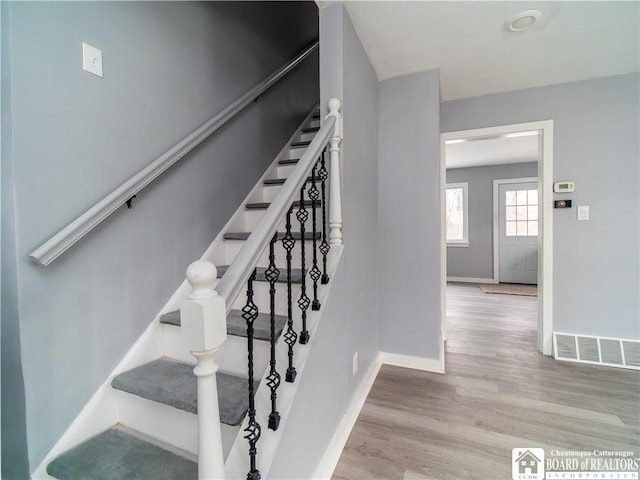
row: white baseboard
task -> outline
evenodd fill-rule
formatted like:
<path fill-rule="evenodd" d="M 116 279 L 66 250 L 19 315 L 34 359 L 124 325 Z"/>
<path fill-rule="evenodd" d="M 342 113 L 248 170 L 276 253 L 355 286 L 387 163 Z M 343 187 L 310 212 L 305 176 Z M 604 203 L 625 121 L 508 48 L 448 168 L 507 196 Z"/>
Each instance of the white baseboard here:
<path fill-rule="evenodd" d="M 330 479 L 337 465 L 352 430 L 356 422 L 362 408 L 374 383 L 382 363 L 379 354 L 371 365 L 354 395 L 347 411 L 334 434 L 329 446 L 315 472 L 313 478 L 316 479 Z"/>
<path fill-rule="evenodd" d="M 447 282 L 473 283 L 496 284 L 497 282 L 492 278 L 486 278 L 464 277 L 453 277 L 447 276 L 446 278 Z"/>
<path fill-rule="evenodd" d="M 430 372 L 444 374 L 444 369 L 443 358 L 436 359 L 420 357 L 384 352 L 380 352 L 380 359 L 382 364 L 402 367 L 420 370 Z"/>

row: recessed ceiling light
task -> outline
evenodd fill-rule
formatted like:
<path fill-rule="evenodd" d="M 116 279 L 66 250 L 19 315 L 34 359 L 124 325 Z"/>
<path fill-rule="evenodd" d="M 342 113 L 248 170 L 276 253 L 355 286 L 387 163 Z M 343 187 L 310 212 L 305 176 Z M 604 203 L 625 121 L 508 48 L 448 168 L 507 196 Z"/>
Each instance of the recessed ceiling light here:
<path fill-rule="evenodd" d="M 541 16 L 542 12 L 538 10 L 527 10 L 516 14 L 512 16 L 506 24 L 506 28 L 511 31 L 516 32 L 522 31 L 527 29 L 531 27 Z"/>
<path fill-rule="evenodd" d="M 467 141 L 467 139 L 462 138 L 460 139 L 456 139 L 446 140 L 445 143 L 446 144 L 448 145 L 455 144 L 463 143 Z"/>

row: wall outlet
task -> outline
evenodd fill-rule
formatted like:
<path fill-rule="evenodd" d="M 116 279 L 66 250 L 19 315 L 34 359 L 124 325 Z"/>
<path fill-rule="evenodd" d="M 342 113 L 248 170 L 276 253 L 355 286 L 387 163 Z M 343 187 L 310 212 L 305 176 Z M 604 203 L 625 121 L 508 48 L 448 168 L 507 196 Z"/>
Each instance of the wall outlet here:
<path fill-rule="evenodd" d="M 355 352 L 353 356 L 352 366 L 353 376 L 354 376 L 357 374 L 358 370 L 358 352 Z"/>

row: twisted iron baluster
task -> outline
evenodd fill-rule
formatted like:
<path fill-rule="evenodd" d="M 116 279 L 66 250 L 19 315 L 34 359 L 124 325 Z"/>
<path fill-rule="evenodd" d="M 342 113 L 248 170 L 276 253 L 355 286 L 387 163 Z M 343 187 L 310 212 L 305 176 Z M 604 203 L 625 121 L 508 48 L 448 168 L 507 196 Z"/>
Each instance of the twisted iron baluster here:
<path fill-rule="evenodd" d="M 249 417 L 248 425 L 245 429 L 246 434 L 244 438 L 248 440 L 249 446 L 250 466 L 250 470 L 247 475 L 247 480 L 260 480 L 261 476 L 259 471 L 256 467 L 256 458 L 257 450 L 256 445 L 261 433 L 261 426 L 256 422 L 255 399 L 255 390 L 253 376 L 254 365 L 253 352 L 254 328 L 254 322 L 258 315 L 258 309 L 253 300 L 253 283 L 256 277 L 256 272 L 255 268 L 247 283 L 247 302 L 242 311 L 242 316 L 247 323 L 248 359 L 248 388 L 249 398 L 248 419 Z"/>
<path fill-rule="evenodd" d="M 321 278 L 321 282 L 323 285 L 329 283 L 329 277 L 327 274 L 327 255 L 330 249 L 326 236 L 326 180 L 328 177 L 328 172 L 326 168 L 325 159 L 326 147 L 321 157 L 320 164 L 320 168 L 318 172 L 318 176 L 321 181 L 321 196 L 322 218 L 322 241 L 319 250 L 323 257 L 323 273 Z"/>
<path fill-rule="evenodd" d="M 320 309 L 321 305 L 318 299 L 318 281 L 321 276 L 321 272 L 318 267 L 317 254 L 317 222 L 316 207 L 318 203 L 318 199 L 320 194 L 316 185 L 316 175 L 317 161 L 312 170 L 311 181 L 311 187 L 309 190 L 308 195 L 312 202 L 312 218 L 313 252 L 313 257 L 312 261 L 313 265 L 309 273 L 310 277 L 313 282 L 313 295 L 312 310 L 316 311 Z"/>
<path fill-rule="evenodd" d="M 292 269 L 292 257 L 291 252 L 295 245 L 295 241 L 291 232 L 291 217 L 293 206 L 287 211 L 286 224 L 286 231 L 282 243 L 286 251 L 287 275 L 287 295 L 288 309 L 287 328 L 284 339 L 288 346 L 288 353 L 289 363 L 285 377 L 285 381 L 290 383 L 294 382 L 297 373 L 293 363 L 294 352 L 293 347 L 297 340 L 297 335 L 293 327 L 292 289 L 291 273 Z"/>
<path fill-rule="evenodd" d="M 270 370 L 269 374 L 266 378 L 266 383 L 271 391 L 271 404 L 272 410 L 269 416 L 268 429 L 277 430 L 280 420 L 280 415 L 277 409 L 277 390 L 280 384 L 281 379 L 280 375 L 276 370 L 276 347 L 275 302 L 276 289 L 275 284 L 279 278 L 280 272 L 275 263 L 275 256 L 274 249 L 277 238 L 277 232 L 271 240 L 269 248 L 269 265 L 265 272 L 265 276 L 270 285 Z"/>
<path fill-rule="evenodd" d="M 305 206 L 304 194 L 306 186 L 304 183 L 300 190 L 300 198 L 298 212 L 295 214 L 300 224 L 301 252 L 301 294 L 297 302 L 302 314 L 302 330 L 300 336 L 300 343 L 304 344 L 308 343 L 310 335 L 307 329 L 307 314 L 306 312 L 311 302 L 306 293 L 306 282 L 305 259 L 305 224 L 308 219 L 309 215 Z"/>

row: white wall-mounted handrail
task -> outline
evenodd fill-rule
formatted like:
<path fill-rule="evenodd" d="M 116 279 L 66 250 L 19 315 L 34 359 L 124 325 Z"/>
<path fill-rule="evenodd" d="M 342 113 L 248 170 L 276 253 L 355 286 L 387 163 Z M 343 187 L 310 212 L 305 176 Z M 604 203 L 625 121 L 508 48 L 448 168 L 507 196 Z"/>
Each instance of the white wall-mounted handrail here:
<path fill-rule="evenodd" d="M 298 65 L 314 51 L 318 48 L 318 42 L 315 42 L 264 80 L 236 100 L 208 121 L 117 188 L 85 212 L 32 252 L 29 256 L 40 265 L 47 266 L 99 224 L 194 148 L 216 131 Z"/>
<path fill-rule="evenodd" d="M 341 127 L 340 102 L 336 99 L 332 99 L 329 104 L 331 109 L 322 126 L 298 161 L 295 169 L 285 182 L 278 195 L 271 203 L 267 210 L 244 244 L 238 254 L 216 286 L 216 292 L 226 300 L 227 314 L 231 309 L 234 301 L 238 295 L 246 286 L 246 282 L 276 231 L 278 226 L 291 206 L 324 148 L 330 141 L 337 146 L 341 140 Z M 331 170 L 330 175 L 338 174 L 339 169 L 336 163 L 336 168 Z M 329 211 L 336 206 L 329 203 Z"/>

